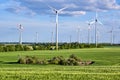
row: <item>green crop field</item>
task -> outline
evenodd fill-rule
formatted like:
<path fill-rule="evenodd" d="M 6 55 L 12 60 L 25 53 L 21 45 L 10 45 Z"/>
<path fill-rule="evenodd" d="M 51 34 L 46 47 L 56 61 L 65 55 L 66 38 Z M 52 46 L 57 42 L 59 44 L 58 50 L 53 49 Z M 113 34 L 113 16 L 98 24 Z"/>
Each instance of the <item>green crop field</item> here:
<path fill-rule="evenodd" d="M 120 48 L 113 48 L 109 47 L 111 48 L 101 48 L 95 49 L 97 48 L 85 49 L 76 49 L 53 51 L 46 50 L 40 51 L 27 51 L 9 52 L 0 52 L 0 80 L 120 80 Z M 18 64 L 16 63 L 20 55 L 21 56 L 28 56 L 26 55 L 32 56 L 36 56 L 42 59 L 49 59 L 55 56 L 63 56 L 66 58 L 70 56 L 71 54 L 75 54 L 77 56 L 81 59 L 87 61 L 92 60 L 90 61 L 95 61 L 95 63 L 91 65 L 87 66 L 70 66 L 52 65 L 48 65 L 30 64 Z"/>

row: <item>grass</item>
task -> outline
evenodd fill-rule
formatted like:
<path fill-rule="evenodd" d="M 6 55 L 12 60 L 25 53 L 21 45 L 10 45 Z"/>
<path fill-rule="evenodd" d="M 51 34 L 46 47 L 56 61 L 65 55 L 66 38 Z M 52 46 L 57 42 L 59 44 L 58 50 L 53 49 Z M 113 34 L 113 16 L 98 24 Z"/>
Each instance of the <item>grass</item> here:
<path fill-rule="evenodd" d="M 97 48 L 94 48 L 90 49 L 74 49 L 68 50 L 50 51 L 49 50 L 43 51 L 27 51 L 9 52 L 0 52 L 0 80 L 119 80 L 120 72 L 120 48 L 103 48 L 95 49 Z M 18 59 L 18 55 L 24 56 L 29 55 L 34 56 L 38 56 L 39 58 L 46 59 L 51 58 L 55 56 L 63 56 L 67 58 L 68 57 L 72 54 L 74 54 L 76 55 L 83 60 L 91 60 L 96 62 L 92 65 L 88 66 L 69 66 L 51 65 L 36 65 L 28 64 L 30 65 L 23 64 L 19 64 L 15 63 Z"/>
<path fill-rule="evenodd" d="M 14 68 L 16 67 L 8 68 L 0 68 L 0 79 L 3 80 L 119 80 L 120 72 L 120 67 L 118 66 L 100 66 L 102 67 L 98 66 L 80 66 L 82 67 L 76 66 L 60 66 L 52 65 L 44 66 L 40 66 L 38 67 L 33 65 L 33 67 L 25 67 L 19 68 L 21 67 Z"/>
<path fill-rule="evenodd" d="M 68 57 L 72 54 L 73 54 L 77 55 L 80 59 L 85 60 L 90 60 L 95 61 L 95 64 L 93 65 L 97 66 L 114 65 L 112 66 L 117 65 L 119 65 L 120 61 L 120 49 L 118 48 L 100 48 L 98 49 L 94 48 L 92 49 L 78 49 L 68 50 L 52 51 L 47 50 L 45 51 L 26 51 L 10 52 L 1 52 L 0 55 L 0 65 L 3 65 L 3 63 L 5 63 L 4 65 L 6 64 L 7 66 L 7 63 L 12 62 L 17 62 L 17 61 L 20 55 L 21 56 L 25 56 L 29 55 L 32 56 L 36 56 L 43 59 L 48 59 L 49 57 L 49 59 L 55 56 L 61 56 Z M 11 65 L 15 65 L 17 64 L 13 64 Z"/>

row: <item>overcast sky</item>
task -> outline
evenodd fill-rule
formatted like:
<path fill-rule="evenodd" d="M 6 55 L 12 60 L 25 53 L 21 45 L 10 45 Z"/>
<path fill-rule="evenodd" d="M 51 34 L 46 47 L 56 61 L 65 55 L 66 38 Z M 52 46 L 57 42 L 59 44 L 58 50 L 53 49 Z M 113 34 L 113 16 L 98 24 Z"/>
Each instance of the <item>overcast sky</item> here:
<path fill-rule="evenodd" d="M 120 43 L 120 0 L 0 0 L 0 42 L 18 42 L 19 40 L 19 35 L 18 26 L 20 23 L 23 27 L 23 41 L 26 42 L 35 42 L 36 36 L 36 32 L 38 32 L 38 41 L 41 42 L 50 42 L 51 40 L 52 31 L 54 34 L 54 42 L 55 40 L 55 14 L 48 6 L 48 5 L 53 7 L 57 9 L 60 9 L 64 7 L 69 7 L 63 11 L 59 14 L 59 42 L 69 42 L 70 40 L 70 35 L 72 43 L 77 41 L 77 29 L 80 28 L 80 42 L 88 42 L 88 26 L 87 21 L 91 21 L 95 20 L 95 13 L 97 10 L 98 14 L 98 20 L 104 25 L 97 24 L 98 32 L 98 41 L 101 42 L 110 42 L 111 36 L 110 32 L 112 29 L 113 26 L 114 35 L 114 39 L 115 43 Z M 95 39 L 94 32 L 94 24 L 92 24 L 91 27 L 91 42 L 94 42 L 94 37 Z"/>

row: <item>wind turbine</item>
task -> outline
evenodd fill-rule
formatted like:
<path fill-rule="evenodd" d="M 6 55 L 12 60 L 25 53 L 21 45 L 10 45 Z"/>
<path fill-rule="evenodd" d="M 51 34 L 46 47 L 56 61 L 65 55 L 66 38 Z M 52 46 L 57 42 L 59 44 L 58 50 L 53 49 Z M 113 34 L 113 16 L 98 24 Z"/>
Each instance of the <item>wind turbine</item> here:
<path fill-rule="evenodd" d="M 53 30 L 51 33 L 51 44 L 53 44 Z"/>
<path fill-rule="evenodd" d="M 69 36 L 70 40 L 70 45 L 71 43 L 72 35 Z"/>
<path fill-rule="evenodd" d="M 98 31 L 97 34 L 97 43 L 100 43 L 101 40 L 99 39 L 101 38 L 100 31 Z"/>
<path fill-rule="evenodd" d="M 38 42 L 38 32 L 36 32 L 36 45 Z"/>
<path fill-rule="evenodd" d="M 111 35 L 110 40 L 110 44 L 113 45 L 113 37 L 114 39 L 113 34 L 114 36 L 113 30 L 111 30 L 106 33 L 110 33 L 110 37 Z"/>
<path fill-rule="evenodd" d="M 114 32 L 118 32 L 120 30 L 115 30 L 113 26 L 112 25 L 112 29 L 107 33 L 111 33 L 111 45 L 115 44 L 114 43 L 114 40 L 115 36 Z"/>
<path fill-rule="evenodd" d="M 19 44 L 22 44 L 22 35 L 23 27 L 20 23 L 18 27 L 20 28 L 18 28 L 19 32 Z"/>
<path fill-rule="evenodd" d="M 91 27 L 89 26 L 93 23 L 87 21 L 88 27 L 88 43 L 90 46 L 90 33 Z"/>
<path fill-rule="evenodd" d="M 54 11 L 56 15 L 56 50 L 58 50 L 58 16 L 60 13 L 61 12 L 65 9 L 68 7 L 65 7 L 58 10 L 50 6 L 47 6 Z"/>
<path fill-rule="evenodd" d="M 96 10 L 95 20 L 91 22 L 91 24 L 95 24 L 95 42 L 96 48 L 98 43 L 97 42 L 97 31 L 98 33 L 97 29 L 98 31 L 97 27 L 97 23 L 102 24 L 100 25 L 104 25 L 98 20 L 98 15 Z"/>
<path fill-rule="evenodd" d="M 77 42 L 80 43 L 80 28 L 78 26 L 77 33 Z"/>

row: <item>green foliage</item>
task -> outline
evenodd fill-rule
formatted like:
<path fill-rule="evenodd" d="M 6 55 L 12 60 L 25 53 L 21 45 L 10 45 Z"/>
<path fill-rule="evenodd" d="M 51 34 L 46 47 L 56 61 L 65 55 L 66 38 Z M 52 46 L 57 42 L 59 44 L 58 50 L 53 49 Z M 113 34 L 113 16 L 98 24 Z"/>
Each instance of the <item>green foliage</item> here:
<path fill-rule="evenodd" d="M 36 45 L 32 45 L 33 49 L 34 50 L 38 50 Z"/>
<path fill-rule="evenodd" d="M 53 57 L 52 59 L 48 61 L 50 64 L 55 64 L 64 65 L 65 64 L 64 61 L 65 63 L 65 58 L 62 56 L 56 56 L 58 57 Z"/>
<path fill-rule="evenodd" d="M 89 65 L 93 63 L 94 62 L 88 61 L 90 62 L 85 61 L 87 62 L 82 62 L 78 57 L 77 59 L 77 55 L 76 57 L 74 54 L 70 55 L 70 58 L 66 59 L 62 56 L 53 57 L 53 58 L 49 60 L 44 60 L 46 59 L 42 60 L 36 57 L 26 56 L 24 59 L 23 57 L 18 60 L 18 63 L 23 64 L 49 64 L 47 63 L 51 64 L 62 65 L 74 65 L 72 66 L 77 65 L 82 65 L 80 64 L 85 65 Z"/>
<path fill-rule="evenodd" d="M 33 49 L 33 47 L 32 46 L 24 45 L 26 46 L 22 46 L 24 47 L 24 51 L 32 51 Z"/>
<path fill-rule="evenodd" d="M 4 46 L 0 45 L 0 52 L 4 52 Z"/>
<path fill-rule="evenodd" d="M 0 45 L 0 52 L 16 51 L 26 51 L 39 50 L 55 50 L 56 49 L 55 44 L 47 43 L 43 43 L 39 44 L 32 44 L 20 45 L 21 44 L 14 45 Z M 77 43 L 60 43 L 59 45 L 59 49 L 75 49 L 88 48 L 95 48 L 96 47 L 95 44 L 89 44 L 91 45 L 85 44 L 80 44 L 76 42 Z M 104 47 L 100 44 L 99 43 L 98 48 L 102 48 Z"/>
<path fill-rule="evenodd" d="M 15 46 L 13 45 L 8 45 L 4 46 L 4 51 L 6 52 L 11 51 L 15 51 Z"/>
<path fill-rule="evenodd" d="M 15 51 L 23 51 L 24 50 L 23 45 L 15 45 Z"/>
<path fill-rule="evenodd" d="M 27 56 L 25 57 L 20 57 L 18 61 L 18 63 L 23 64 L 47 64 L 49 63 L 45 60 L 41 60 L 38 58 L 34 56 Z"/>
<path fill-rule="evenodd" d="M 89 44 L 91 45 L 87 44 L 83 44 L 85 43 L 80 44 L 76 42 L 74 43 L 65 43 L 61 44 L 59 49 L 75 49 L 88 48 L 95 48 L 96 47 L 95 44 Z M 98 45 L 98 48 L 102 48 L 102 45 Z"/>
<path fill-rule="evenodd" d="M 24 58 L 19 58 L 18 63 L 22 64 L 26 64 L 26 59 Z"/>

